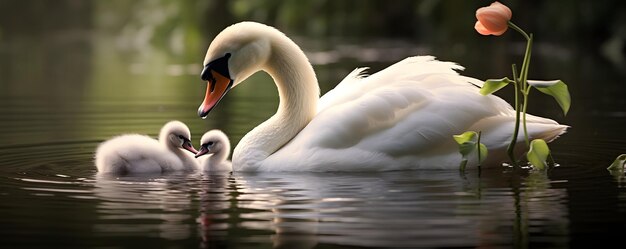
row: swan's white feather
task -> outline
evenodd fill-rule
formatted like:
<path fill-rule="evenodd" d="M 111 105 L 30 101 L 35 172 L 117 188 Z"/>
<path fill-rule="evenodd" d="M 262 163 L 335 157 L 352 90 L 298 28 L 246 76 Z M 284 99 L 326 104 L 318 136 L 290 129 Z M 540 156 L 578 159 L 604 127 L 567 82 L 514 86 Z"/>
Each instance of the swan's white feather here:
<path fill-rule="evenodd" d="M 514 111 L 508 103 L 493 95 L 484 96 L 478 93 L 477 80 L 460 75 L 455 71 L 463 68 L 453 63 L 437 61 L 432 56 L 408 58 L 368 77 L 357 77 L 364 72 L 359 69 L 354 71 L 335 88 L 321 98 L 319 112 L 305 128 L 287 144 L 268 158 L 260 170 L 347 170 L 383 170 L 457 167 L 461 157 L 452 136 L 469 130 L 482 131 L 482 142 L 491 150 L 501 150 L 507 146 L 515 123 Z M 551 120 L 528 115 L 528 128 L 531 138 L 541 138 L 551 141 L 568 128 Z M 520 132 L 520 142 L 524 138 Z"/>
<path fill-rule="evenodd" d="M 264 70 L 270 74 L 276 83 L 281 101 L 276 114 L 256 127 L 242 138 L 233 152 L 233 167 L 235 171 L 347 171 L 393 170 L 402 169 L 457 169 L 462 157 L 452 136 L 471 130 L 482 132 L 482 142 L 488 147 L 490 156 L 486 165 L 496 165 L 506 159 L 504 151 L 511 137 L 515 121 L 515 112 L 507 102 L 494 95 L 483 96 L 478 91 L 483 81 L 457 74 L 464 67 L 452 62 L 437 61 L 433 56 L 409 57 L 365 78 L 365 68 L 356 69 L 333 89 L 320 98 L 315 73 L 304 53 L 292 40 L 275 28 L 252 22 L 242 22 L 230 26 L 220 33 L 210 45 L 205 58 L 205 64 L 222 57 L 226 54 L 232 54 L 228 62 L 229 72 L 236 86 L 254 72 Z M 530 139 L 541 138 L 551 142 L 568 128 L 552 120 L 529 115 L 527 119 Z M 470 158 L 469 167 L 477 166 L 476 158 Z M 518 140 L 520 145 L 525 145 L 521 131 Z"/>

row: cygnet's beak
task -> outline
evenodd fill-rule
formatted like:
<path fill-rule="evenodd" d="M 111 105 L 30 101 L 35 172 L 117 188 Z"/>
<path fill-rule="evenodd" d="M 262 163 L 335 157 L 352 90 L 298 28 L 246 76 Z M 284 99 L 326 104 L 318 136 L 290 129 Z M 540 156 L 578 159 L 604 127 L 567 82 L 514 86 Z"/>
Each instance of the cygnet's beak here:
<path fill-rule="evenodd" d="M 195 156 L 197 158 L 210 152 L 210 150 L 205 146 L 201 146 L 200 151 L 197 152 Z"/>
<path fill-rule="evenodd" d="M 193 146 L 189 140 L 185 140 L 182 145 L 182 148 L 191 152 L 194 154 L 198 153 L 198 152 Z"/>
<path fill-rule="evenodd" d="M 233 85 L 233 81 L 229 78 L 209 68 L 205 68 L 205 70 L 210 70 L 212 78 L 208 79 L 206 92 L 204 100 L 198 109 L 198 115 L 203 118 L 207 116 L 208 114 L 218 103 L 226 94 Z"/>

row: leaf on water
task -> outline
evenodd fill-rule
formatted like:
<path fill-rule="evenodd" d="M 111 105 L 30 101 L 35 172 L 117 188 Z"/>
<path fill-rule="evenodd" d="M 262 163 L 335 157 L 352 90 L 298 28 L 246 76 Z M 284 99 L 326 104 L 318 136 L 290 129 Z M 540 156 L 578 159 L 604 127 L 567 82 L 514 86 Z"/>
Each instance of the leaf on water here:
<path fill-rule="evenodd" d="M 486 146 L 482 143 L 480 143 L 478 144 L 479 148 L 479 164 L 482 164 L 484 162 L 488 155 L 488 150 Z"/>
<path fill-rule="evenodd" d="M 614 161 L 607 169 L 610 170 L 624 170 L 624 167 L 626 163 L 626 154 L 622 154 L 618 156 Z"/>
<path fill-rule="evenodd" d="M 504 87 L 510 83 L 515 82 L 505 77 L 501 79 L 490 79 L 486 80 L 483 86 L 481 87 L 480 92 L 482 95 L 486 95 L 491 94 L 499 90 Z"/>
<path fill-rule="evenodd" d="M 455 140 L 459 146 L 459 151 L 463 157 L 464 159 L 468 155 L 475 149 L 478 137 L 477 133 L 473 131 L 467 131 L 462 134 L 453 136 Z"/>
<path fill-rule="evenodd" d="M 546 142 L 542 139 L 536 139 L 530 142 L 530 148 L 527 154 L 527 158 L 530 163 L 536 168 L 541 170 L 545 169 L 547 165 L 546 161 L 550 152 L 549 148 Z"/>
<path fill-rule="evenodd" d="M 486 146 L 482 143 L 478 143 L 479 139 L 479 133 L 472 131 L 467 131 L 462 134 L 453 136 L 455 140 L 459 146 L 459 152 L 461 153 L 463 160 L 460 165 L 461 171 L 464 171 L 466 165 L 468 160 L 467 157 L 472 153 L 478 149 L 479 164 L 482 164 L 488 155 L 488 150 Z"/>
<path fill-rule="evenodd" d="M 560 80 L 543 81 L 535 80 L 528 80 L 527 83 L 543 93 L 554 97 L 554 98 L 562 109 L 565 116 L 570 108 L 571 100 L 570 94 L 566 84 Z"/>
<path fill-rule="evenodd" d="M 458 144 L 461 144 L 467 142 L 476 142 L 478 138 L 478 134 L 476 132 L 472 131 L 467 131 L 462 134 L 453 136 L 455 140 Z"/>

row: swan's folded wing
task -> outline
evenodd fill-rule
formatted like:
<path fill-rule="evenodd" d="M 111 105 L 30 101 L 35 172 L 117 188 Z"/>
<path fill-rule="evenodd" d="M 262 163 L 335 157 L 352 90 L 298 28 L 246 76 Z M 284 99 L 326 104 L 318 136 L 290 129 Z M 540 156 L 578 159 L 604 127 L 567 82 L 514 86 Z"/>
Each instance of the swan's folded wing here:
<path fill-rule="evenodd" d="M 353 84 L 350 92 L 344 93 L 343 97 L 351 96 L 327 108 L 321 112 L 289 143 L 280 152 L 301 153 L 306 156 L 316 155 L 321 160 L 326 156 L 320 151 L 342 150 L 348 158 L 352 152 L 363 154 L 371 153 L 372 158 L 380 158 L 385 156 L 396 159 L 406 156 L 424 155 L 438 148 L 457 148 L 449 145 L 454 142 L 452 135 L 464 132 L 480 120 L 497 115 L 511 115 L 512 109 L 506 102 L 494 96 L 483 96 L 478 93 L 478 88 L 468 83 L 466 78 L 453 72 L 443 70 L 439 72 L 429 73 L 418 73 L 409 78 L 405 73 L 400 77 L 395 77 L 385 70 L 382 76 L 377 74 L 362 79 L 358 86 Z"/>
<path fill-rule="evenodd" d="M 350 101 L 376 89 L 383 88 L 387 88 L 389 84 L 393 84 L 402 81 L 413 81 L 425 75 L 439 74 L 459 76 L 456 70 L 463 70 L 463 66 L 450 62 L 437 61 L 434 56 L 416 56 L 414 57 L 409 57 L 394 64 L 368 77 L 365 77 L 367 68 L 357 68 L 349 74 L 333 89 L 329 91 L 321 97 L 318 108 L 318 112 L 322 112 L 329 107 L 335 106 L 345 102 Z M 460 76 L 467 82 L 477 85 L 482 84 L 481 81 L 468 77 Z"/>
<path fill-rule="evenodd" d="M 515 112 L 507 102 L 494 95 L 483 96 L 479 92 L 480 80 L 459 75 L 455 70 L 462 69 L 454 63 L 436 61 L 431 57 L 411 57 L 369 77 L 354 77 L 362 72 L 355 73 L 322 99 L 320 111 L 308 125 L 285 146 L 268 158 L 274 170 L 286 169 L 291 170 L 381 170 L 458 167 L 461 158 L 453 136 L 471 130 L 484 132 L 481 141 L 493 152 L 497 151 L 496 155 L 490 156 L 496 164 L 508 144 L 515 122 Z M 552 140 L 564 132 L 567 127 L 552 120 L 528 115 L 528 130 L 531 137 Z"/>
<path fill-rule="evenodd" d="M 357 68 L 349 74 L 334 88 L 329 91 L 321 97 L 319 102 L 318 109 L 318 113 L 324 110 L 330 106 L 333 106 L 339 103 L 344 102 L 347 98 L 346 93 L 349 93 L 351 88 L 358 87 L 353 85 L 360 83 L 361 79 L 365 77 L 367 68 Z"/>

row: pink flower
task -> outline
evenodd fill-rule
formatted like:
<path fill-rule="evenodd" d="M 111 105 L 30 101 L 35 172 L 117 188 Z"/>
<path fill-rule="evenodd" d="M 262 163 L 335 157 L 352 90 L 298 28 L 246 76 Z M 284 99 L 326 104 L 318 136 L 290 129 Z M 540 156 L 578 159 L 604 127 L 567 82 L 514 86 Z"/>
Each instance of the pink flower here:
<path fill-rule="evenodd" d="M 476 17 L 478 20 L 475 25 L 477 32 L 483 35 L 494 35 L 498 36 L 504 33 L 508 28 L 508 21 L 512 18 L 512 13 L 510 9 L 506 6 L 496 1 L 489 6 L 480 8 L 476 12 Z"/>

